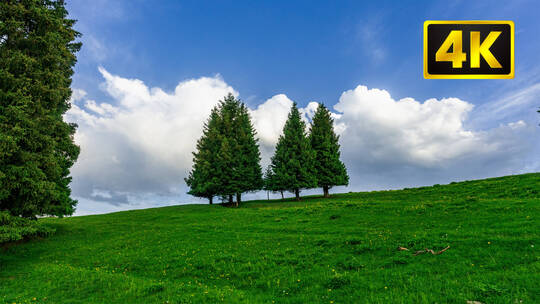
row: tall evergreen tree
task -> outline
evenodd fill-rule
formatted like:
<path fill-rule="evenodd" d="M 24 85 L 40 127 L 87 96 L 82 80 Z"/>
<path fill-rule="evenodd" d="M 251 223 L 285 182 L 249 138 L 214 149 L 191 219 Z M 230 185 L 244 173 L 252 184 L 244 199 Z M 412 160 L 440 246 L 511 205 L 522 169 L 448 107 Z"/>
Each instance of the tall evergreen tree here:
<path fill-rule="evenodd" d="M 323 188 L 324 197 L 329 197 L 329 188 L 339 185 L 348 185 L 349 178 L 345 166 L 340 159 L 340 153 L 339 136 L 335 134 L 333 126 L 333 120 L 328 109 L 321 103 L 318 107 L 312 120 L 312 124 L 309 139 L 310 143 L 315 155 L 315 159 L 314 163 L 318 186 Z"/>
<path fill-rule="evenodd" d="M 62 116 L 70 107 L 69 99 L 71 95 L 71 78 L 76 60 L 75 54 L 82 45 L 73 41 L 81 35 L 72 28 L 75 21 L 67 18 L 68 13 L 64 5 L 64 1 L 42 0 L 1 0 L 0 5 L 0 210 L 7 210 L 14 215 L 33 217 L 37 215 L 55 215 L 60 216 L 72 214 L 77 202 L 70 198 L 70 184 L 69 170 L 78 157 L 79 147 L 74 144 L 73 137 L 77 125 L 65 123 Z"/>
<path fill-rule="evenodd" d="M 283 134 L 279 137 L 275 152 L 271 160 L 272 172 L 272 184 L 275 189 L 287 189 L 295 194 L 296 200 L 300 199 L 300 190 L 303 189 L 316 187 L 317 183 L 313 165 L 314 156 L 306 132 L 306 127 L 305 123 L 301 118 L 297 105 L 294 103 L 289 114 L 283 130 Z"/>
<path fill-rule="evenodd" d="M 266 170 L 264 177 L 264 190 L 271 192 L 280 192 L 281 194 L 282 200 L 284 197 L 283 193 L 286 189 L 279 186 L 280 184 L 273 172 L 272 169 L 272 165 L 269 165 Z"/>
<path fill-rule="evenodd" d="M 229 203 L 232 203 L 232 196 L 236 194 L 236 206 L 241 202 L 241 193 L 258 190 L 263 187 L 262 170 L 260 166 L 260 154 L 256 132 L 252 124 L 247 107 L 238 99 L 229 93 L 220 103 L 219 107 L 221 120 L 221 126 L 220 131 L 226 144 L 223 149 L 220 161 L 223 165 L 223 169 L 226 173 L 226 179 L 222 181 L 221 194 L 229 197 Z"/>
<path fill-rule="evenodd" d="M 237 203 L 241 203 L 241 195 L 243 192 L 247 192 L 259 190 L 263 188 L 262 168 L 261 169 L 260 162 L 261 158 L 255 129 L 252 124 L 247 107 L 243 103 L 239 103 L 238 114 L 236 120 L 236 137 L 237 151 L 235 151 L 236 167 L 234 178 L 237 182 L 238 189 L 237 192 Z"/>
<path fill-rule="evenodd" d="M 219 167 L 219 153 L 221 150 L 221 136 L 219 131 L 220 121 L 217 106 L 212 111 L 208 120 L 204 125 L 202 137 L 197 141 L 197 151 L 193 153 L 193 167 L 189 175 L 185 180 L 190 189 L 188 193 L 194 196 L 208 198 L 211 205 L 213 202 L 213 197 L 218 194 L 222 178 L 223 180 L 222 172 Z"/>
<path fill-rule="evenodd" d="M 233 204 L 233 196 L 236 196 L 236 205 L 240 202 L 242 193 L 261 189 L 263 185 L 262 172 L 260 165 L 260 154 L 255 130 L 250 119 L 247 107 L 230 93 L 212 112 L 211 116 L 197 145 L 197 150 L 194 154 L 194 166 L 186 182 L 190 188 L 189 193 L 197 196 L 206 197 L 218 195 L 228 199 L 229 203 Z"/>
<path fill-rule="evenodd" d="M 236 172 L 238 165 L 238 161 L 234 154 L 238 149 L 236 130 L 237 126 L 236 118 L 238 114 L 239 101 L 237 101 L 232 94 L 229 94 L 219 103 L 218 108 L 220 118 L 219 131 L 221 143 L 218 153 L 217 165 L 222 177 L 219 182 L 218 191 L 222 197 L 228 197 L 229 204 L 233 204 L 233 197 L 239 189 L 239 184 Z"/>

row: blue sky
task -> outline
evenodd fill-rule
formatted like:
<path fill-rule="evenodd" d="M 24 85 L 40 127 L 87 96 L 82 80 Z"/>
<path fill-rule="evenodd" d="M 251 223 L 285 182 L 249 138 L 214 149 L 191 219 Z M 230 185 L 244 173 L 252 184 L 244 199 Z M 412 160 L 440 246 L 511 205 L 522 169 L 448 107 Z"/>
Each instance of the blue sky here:
<path fill-rule="evenodd" d="M 360 85 L 388 92 L 394 102 L 411 96 L 417 104 L 404 112 L 414 118 L 405 125 L 420 140 L 400 144 L 395 147 L 415 147 L 417 153 L 396 164 L 382 158 L 388 151 L 373 153 L 373 160 L 365 162 L 350 160 L 353 169 L 369 172 L 390 172 L 350 186 L 353 190 L 397 187 L 470 178 L 539 170 L 537 128 L 539 118 L 535 111 L 540 105 L 540 62 L 539 18 L 540 4 L 536 1 L 365 1 L 140 1 L 88 1 L 73 0 L 66 4 L 71 17 L 78 20 L 75 28 L 83 34 L 83 45 L 73 79 L 73 89 L 85 93 L 73 103 L 82 111 L 106 119 L 106 111 L 92 111 L 92 105 L 107 104 L 121 108 L 127 97 L 160 103 L 160 97 L 145 98 L 125 93 L 128 87 L 143 83 L 142 91 L 158 88 L 166 94 L 172 95 L 180 83 L 192 79 L 206 83 L 196 91 L 204 95 L 206 85 L 213 90 L 216 86 L 203 81 L 201 77 L 216 78 L 224 90 L 234 90 L 254 111 L 260 125 L 264 126 L 264 111 L 255 112 L 262 104 L 274 105 L 273 110 L 294 100 L 308 113 L 310 101 L 321 101 L 331 106 L 341 103 L 334 112 L 358 113 L 352 105 L 369 104 L 368 96 L 374 100 L 387 98 L 374 91 L 355 91 L 355 103 L 346 99 L 344 93 Z M 512 80 L 425 80 L 422 75 L 422 33 L 424 20 L 513 20 L 516 26 L 516 77 Z M 482 143 L 495 142 L 495 146 L 486 149 L 497 153 L 477 155 L 464 148 L 458 152 L 439 159 L 425 151 L 437 151 L 432 144 L 438 136 L 425 133 L 419 124 L 420 114 L 412 109 L 432 98 L 439 100 L 454 98 L 459 101 L 429 106 L 429 110 L 451 123 L 427 127 L 454 130 L 457 137 L 449 137 L 448 141 L 469 136 Z M 152 190 L 137 194 L 131 192 L 132 187 L 118 185 L 106 190 L 94 185 L 91 179 L 78 178 L 76 169 L 73 183 L 80 186 L 85 181 L 85 192 L 75 186 L 74 195 L 85 199 L 100 198 L 111 201 L 115 199 L 114 193 L 123 195 L 124 209 L 129 209 L 130 198 L 185 193 L 183 188 Z M 74 121 L 81 124 L 79 138 L 92 139 L 96 131 L 79 116 Z M 356 138 L 360 145 L 382 136 L 391 139 L 397 132 L 390 131 Z M 350 123 L 364 117 L 345 113 L 342 122 L 349 130 L 360 127 Z M 484 169 L 493 162 L 512 158 L 496 170 Z M 402 111 L 402 107 L 389 101 L 387 111 Z M 457 107 L 458 111 L 455 117 L 448 118 L 443 112 Z M 144 155 L 149 151 L 133 149 L 128 155 Z M 459 170 L 484 161 L 475 171 Z M 415 166 L 417 158 L 434 166 Z M 406 180 L 388 178 L 388 175 L 414 177 Z M 528 131 L 517 134 L 512 131 L 523 125 Z M 186 146 L 177 151 L 191 151 L 191 143 L 187 139 Z M 85 154 L 80 162 L 84 162 L 98 156 Z M 384 117 L 381 113 L 378 128 L 384 130 Z M 86 213 L 100 212 L 89 204 Z M 367 118 L 378 117 L 379 112 L 373 110 Z M 132 140 L 133 134 L 124 134 L 122 138 Z M 97 145 L 99 141 L 89 140 L 86 144 Z M 141 166 L 136 160 L 131 160 L 132 166 Z M 270 138 L 267 154 L 271 152 Z M 448 166 L 459 168 L 452 172 Z"/>
<path fill-rule="evenodd" d="M 343 1 L 338 4 L 331 1 L 140 1 L 97 1 L 91 5 L 84 1 L 68 1 L 68 8 L 74 18 L 80 20 L 76 28 L 83 32 L 85 45 L 80 55 L 74 85 L 93 93 L 100 78 L 96 66 L 102 65 L 112 72 L 123 76 L 142 78 L 150 85 L 171 89 L 182 79 L 219 74 L 239 91 L 247 102 L 257 103 L 275 94 L 284 92 L 301 105 L 315 99 L 334 105 L 342 91 L 361 83 L 371 87 L 385 88 L 396 98 L 411 96 L 421 100 L 455 96 L 479 105 L 491 97 L 537 81 L 540 77 L 538 58 L 540 43 L 537 37 L 540 24 L 537 15 L 540 5 L 537 1 L 446 1 L 439 3 L 428 1 Z M 438 20 L 513 20 L 516 24 L 516 80 L 425 80 L 422 76 L 422 24 L 427 19 Z"/>

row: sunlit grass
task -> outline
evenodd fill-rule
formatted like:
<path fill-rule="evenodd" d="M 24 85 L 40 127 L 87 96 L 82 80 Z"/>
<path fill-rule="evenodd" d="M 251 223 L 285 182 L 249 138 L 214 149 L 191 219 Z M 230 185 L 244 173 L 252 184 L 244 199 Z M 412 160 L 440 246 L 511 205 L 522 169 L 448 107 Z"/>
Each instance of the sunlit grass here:
<path fill-rule="evenodd" d="M 397 191 L 337 194 L 330 198 L 308 197 L 299 202 L 287 201 L 250 201 L 237 209 L 205 205 L 179 206 L 123 212 L 104 215 L 42 220 L 56 229 L 54 236 L 15 245 L 0 251 L 0 301 L 8 303 L 185 303 L 363 303 L 463 303 L 474 300 L 487 303 L 538 303 L 540 299 L 540 173 Z M 417 250 L 430 249 L 437 251 L 447 246 L 451 248 L 439 255 L 428 253 L 413 255 Z M 398 246 L 405 247 L 410 251 L 397 250 Z"/>

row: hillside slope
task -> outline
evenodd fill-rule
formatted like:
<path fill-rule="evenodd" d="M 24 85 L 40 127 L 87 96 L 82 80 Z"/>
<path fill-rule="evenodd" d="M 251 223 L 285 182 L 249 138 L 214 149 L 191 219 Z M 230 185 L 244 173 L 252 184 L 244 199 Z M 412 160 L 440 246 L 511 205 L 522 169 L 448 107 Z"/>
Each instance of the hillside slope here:
<path fill-rule="evenodd" d="M 487 303 L 540 303 L 540 173 L 536 173 L 406 190 L 337 194 L 331 198 L 309 197 L 300 202 L 284 201 L 251 201 L 236 209 L 205 205 L 190 205 L 131 211 L 103 215 L 41 220 L 57 229 L 51 238 L 30 241 L 0 249 L 0 301 L 7 303 L 343 303 L 437 303 L 476 301 Z M 448 250 L 439 255 L 412 253 L 426 248 L 438 251 L 448 246 Z M 407 247 L 410 251 L 398 251 L 397 246 Z"/>

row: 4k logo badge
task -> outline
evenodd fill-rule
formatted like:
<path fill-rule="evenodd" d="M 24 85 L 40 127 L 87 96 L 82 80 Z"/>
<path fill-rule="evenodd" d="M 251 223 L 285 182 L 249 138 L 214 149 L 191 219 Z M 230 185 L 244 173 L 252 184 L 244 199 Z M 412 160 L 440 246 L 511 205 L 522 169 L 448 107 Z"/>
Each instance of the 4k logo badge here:
<path fill-rule="evenodd" d="M 514 78 L 514 23 L 510 21 L 425 21 L 424 26 L 424 78 L 429 79 L 509 79 Z"/>

